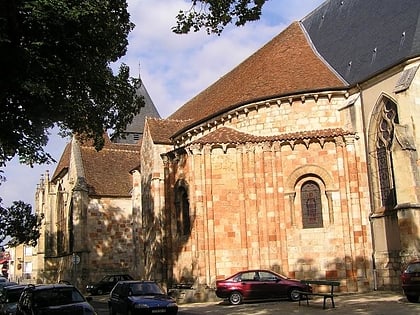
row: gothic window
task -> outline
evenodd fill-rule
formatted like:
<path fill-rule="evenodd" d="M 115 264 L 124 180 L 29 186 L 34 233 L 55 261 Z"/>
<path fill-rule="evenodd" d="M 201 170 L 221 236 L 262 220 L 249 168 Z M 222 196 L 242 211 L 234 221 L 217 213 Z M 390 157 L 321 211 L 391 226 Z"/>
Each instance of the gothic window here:
<path fill-rule="evenodd" d="M 393 181 L 391 148 L 394 135 L 394 129 L 395 123 L 398 123 L 398 117 L 395 104 L 388 99 L 384 104 L 377 130 L 376 153 L 378 167 L 378 171 L 381 201 L 382 205 L 385 209 L 392 209 L 396 203 L 395 191 Z"/>
<path fill-rule="evenodd" d="M 177 233 L 181 235 L 186 236 L 190 234 L 190 230 L 191 226 L 190 221 L 190 208 L 188 194 L 187 190 L 184 183 L 180 184 L 182 185 L 177 185 L 175 196 L 175 202 L 177 222 Z"/>
<path fill-rule="evenodd" d="M 59 185 L 58 189 L 57 204 L 57 220 L 56 224 L 57 238 L 56 237 L 57 243 L 57 253 L 60 254 L 64 253 L 66 248 L 65 247 L 65 236 L 67 223 L 65 216 L 65 208 L 62 188 Z"/>
<path fill-rule="evenodd" d="M 321 199 L 321 193 L 319 185 L 313 181 L 307 181 L 302 185 L 301 190 L 301 196 L 302 218 L 303 228 L 322 228 L 323 226 L 322 206 Z"/>

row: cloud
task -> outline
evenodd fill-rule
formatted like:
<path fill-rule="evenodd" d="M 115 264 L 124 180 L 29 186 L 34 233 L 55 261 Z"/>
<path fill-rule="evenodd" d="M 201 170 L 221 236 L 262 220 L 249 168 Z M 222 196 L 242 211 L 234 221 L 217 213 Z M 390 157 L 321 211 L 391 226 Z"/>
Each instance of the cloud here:
<path fill-rule="evenodd" d="M 221 36 L 207 35 L 204 31 L 185 35 L 174 34 L 170 28 L 176 24 L 175 17 L 180 9 L 187 9 L 192 1 L 182 0 L 128 0 L 131 19 L 137 27 L 129 35 L 129 45 L 127 53 L 116 66 L 123 61 L 130 67 L 132 76 L 137 77 L 139 73 L 154 103 L 162 117 L 167 117 L 186 102 L 236 66 L 280 32 L 294 20 L 299 20 L 320 4 L 324 0 L 277 0 L 267 1 L 263 10 L 262 19 L 239 28 L 232 26 L 227 27 Z M 3 199 L 3 205 L 8 206 L 14 200 L 22 200 L 28 203 L 34 204 L 35 190 L 42 174 L 49 169 L 51 176 L 54 171 L 56 165 L 43 165 L 32 168 L 20 165 L 15 158 L 4 170 L 8 181 L 0 186 L 0 195 Z M 47 149 L 58 161 L 67 141 L 54 135 L 50 139 Z"/>
<path fill-rule="evenodd" d="M 25 165 L 19 163 L 18 157 L 16 157 L 8 163 L 3 175 L 6 177 L 6 182 L 0 184 L 0 198 L 3 198 L 2 206 L 9 207 L 13 201 L 21 200 L 27 203 L 34 205 L 35 201 L 35 194 L 37 185 L 45 174 L 47 170 L 52 177 L 56 164 L 44 165 L 35 165 L 32 167 Z M 64 149 L 66 144 L 70 140 L 61 137 L 57 135 L 58 130 L 52 130 L 50 140 L 45 149 L 58 162 Z"/>
<path fill-rule="evenodd" d="M 205 31 L 183 35 L 174 34 L 170 28 L 175 25 L 175 17 L 180 9 L 186 9 L 191 1 L 169 0 L 129 0 L 129 10 L 136 27 L 130 36 L 127 55 L 121 60 L 131 67 L 131 75 L 138 76 L 140 63 L 140 74 L 151 97 L 162 116 L 166 117 L 190 99 L 229 71 L 284 29 L 293 20 L 299 19 L 323 0 L 279 1 L 268 1 L 265 6 L 261 20 L 247 24 L 243 27 L 228 26 L 221 36 L 213 35 L 207 35 Z"/>

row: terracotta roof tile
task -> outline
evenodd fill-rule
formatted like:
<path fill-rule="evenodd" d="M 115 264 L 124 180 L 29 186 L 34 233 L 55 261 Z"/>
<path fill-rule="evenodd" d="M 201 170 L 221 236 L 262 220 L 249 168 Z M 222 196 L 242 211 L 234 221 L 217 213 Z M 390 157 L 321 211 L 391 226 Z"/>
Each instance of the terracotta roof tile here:
<path fill-rule="evenodd" d="M 269 141 L 291 141 L 309 139 L 341 136 L 354 134 L 354 132 L 345 130 L 341 128 L 334 128 L 290 133 L 268 136 L 257 136 L 239 131 L 231 128 L 222 127 L 191 143 L 194 144 L 196 143 L 201 144 L 224 144 L 235 143 L 237 144 L 251 142 L 253 143 Z"/>
<path fill-rule="evenodd" d="M 69 167 L 70 163 L 71 149 L 71 142 L 67 143 L 58 163 L 53 175 L 51 181 L 54 182 L 58 176 L 62 176 L 62 173 L 67 171 Z"/>
<path fill-rule="evenodd" d="M 91 146 L 82 145 L 80 149 L 84 168 L 86 181 L 89 187 L 89 195 L 102 196 L 127 197 L 131 196 L 132 184 L 132 177 L 130 172 L 140 164 L 140 146 L 136 145 L 118 144 L 107 144 L 102 150 L 98 152 Z"/>
<path fill-rule="evenodd" d="M 314 52 L 307 39 L 299 23 L 295 22 L 254 54 L 212 85 L 185 104 L 168 118 L 173 119 L 189 119 L 195 122 L 208 118 L 244 103 L 287 94 L 308 91 L 315 91 L 321 89 L 343 87 L 344 83 Z"/>
<path fill-rule="evenodd" d="M 89 194 L 97 196 L 129 197 L 132 189 L 132 178 L 130 172 L 140 165 L 140 145 L 114 143 L 110 141 L 108 136 L 105 134 L 105 144 L 102 150 L 98 151 L 92 146 L 92 142 L 88 141 L 84 143 L 79 143 L 83 167 L 86 181 L 89 187 Z M 66 146 L 52 178 L 53 183 L 58 177 L 62 177 L 63 172 L 67 171 L 70 166 L 71 150 L 72 146 L 70 141 Z"/>
<path fill-rule="evenodd" d="M 147 122 L 153 142 L 157 144 L 172 144 L 170 137 L 177 131 L 191 122 L 187 120 L 158 119 L 156 118 L 147 118 Z"/>

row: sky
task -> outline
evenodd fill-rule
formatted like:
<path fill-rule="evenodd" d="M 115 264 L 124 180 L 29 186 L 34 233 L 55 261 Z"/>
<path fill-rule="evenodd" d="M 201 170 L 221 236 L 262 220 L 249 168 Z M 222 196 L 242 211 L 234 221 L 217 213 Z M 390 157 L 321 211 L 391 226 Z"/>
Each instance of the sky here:
<path fill-rule="evenodd" d="M 175 18 L 180 9 L 189 9 L 190 0 L 128 0 L 131 20 L 136 26 L 129 36 L 129 43 L 127 54 L 112 67 L 117 68 L 122 62 L 130 66 L 130 75 L 134 77 L 140 76 L 153 102 L 162 118 L 166 118 L 193 97 L 238 65 L 293 22 L 303 18 L 325 0 L 270 0 L 264 5 L 261 19 L 241 27 L 228 26 L 220 36 L 208 34 L 204 31 L 182 35 L 175 34 L 170 29 L 177 24 Z M 4 169 L 6 182 L 0 184 L 0 196 L 3 200 L 2 205 L 7 208 L 13 201 L 18 200 L 34 205 L 36 188 L 43 174 L 47 171 L 52 175 L 57 164 L 28 166 L 19 164 L 18 158 L 14 158 Z M 46 149 L 58 163 L 66 143 L 70 140 L 60 138 L 53 129 Z"/>

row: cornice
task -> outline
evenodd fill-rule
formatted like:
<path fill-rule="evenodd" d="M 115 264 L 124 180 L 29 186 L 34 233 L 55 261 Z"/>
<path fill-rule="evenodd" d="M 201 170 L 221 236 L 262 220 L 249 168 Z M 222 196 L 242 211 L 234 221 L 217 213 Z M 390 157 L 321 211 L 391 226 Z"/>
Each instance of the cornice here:
<path fill-rule="evenodd" d="M 242 115 L 247 115 L 253 111 L 257 111 L 260 109 L 275 106 L 279 107 L 284 106 L 291 106 L 296 102 L 306 103 L 309 99 L 317 102 L 321 99 L 326 98 L 330 101 L 335 97 L 338 97 L 348 99 L 351 94 L 346 90 L 333 90 L 329 91 L 325 91 L 317 93 L 304 93 L 278 97 L 246 104 L 227 111 L 195 125 L 191 125 L 183 129 L 183 131 L 177 133 L 178 135 L 173 137 L 173 143 L 175 148 L 183 147 L 194 141 L 197 136 L 203 135 L 228 123 Z"/>

